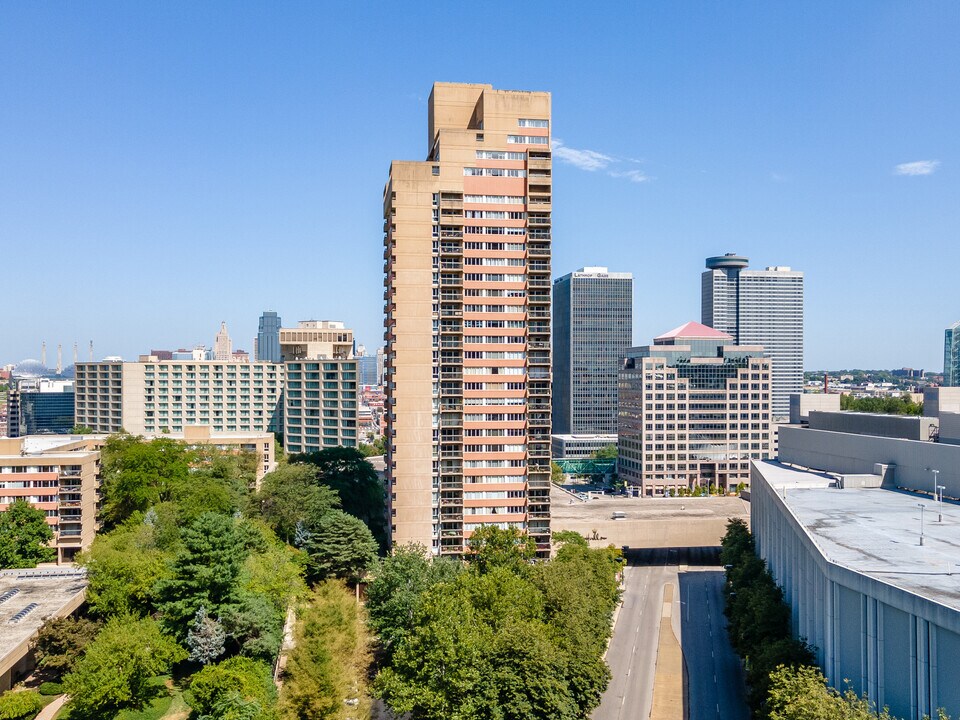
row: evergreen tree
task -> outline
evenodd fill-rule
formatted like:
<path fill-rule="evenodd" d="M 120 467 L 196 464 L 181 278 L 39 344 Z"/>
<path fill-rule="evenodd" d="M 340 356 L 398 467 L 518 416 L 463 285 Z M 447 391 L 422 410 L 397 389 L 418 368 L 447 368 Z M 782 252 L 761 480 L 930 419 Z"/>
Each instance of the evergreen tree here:
<path fill-rule="evenodd" d="M 247 554 L 233 518 L 206 512 L 182 533 L 183 548 L 172 564 L 170 576 L 157 584 L 156 591 L 164 625 L 179 638 L 185 638 L 191 621 L 201 607 L 209 608 L 208 612 L 222 618 L 236 606 L 238 601 L 238 577 Z"/>
<path fill-rule="evenodd" d="M 186 645 L 190 653 L 189 660 L 207 665 L 223 654 L 225 649 L 226 634 L 221 623 L 217 620 L 209 617 L 205 607 L 201 606 L 196 612 L 193 625 L 187 634 Z"/>

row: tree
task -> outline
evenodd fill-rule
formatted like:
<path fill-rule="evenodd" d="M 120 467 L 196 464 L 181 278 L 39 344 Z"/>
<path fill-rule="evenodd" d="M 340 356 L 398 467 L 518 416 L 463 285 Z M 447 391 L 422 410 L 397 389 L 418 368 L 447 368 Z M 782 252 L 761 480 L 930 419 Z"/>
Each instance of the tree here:
<path fill-rule="evenodd" d="M 191 621 L 202 605 L 211 614 L 222 619 L 238 601 L 238 577 L 246 555 L 240 535 L 232 518 L 212 513 L 205 513 L 183 532 L 183 548 L 173 562 L 170 575 L 156 584 L 156 592 L 164 626 L 179 638 L 185 638 Z"/>
<path fill-rule="evenodd" d="M 294 456 L 291 460 L 295 462 L 305 462 L 318 468 L 320 473 L 319 482 L 336 491 L 340 498 L 343 511 L 364 521 L 370 529 L 381 548 L 387 547 L 386 490 L 376 471 L 357 449 L 346 447 L 333 447 L 311 454 Z"/>
<path fill-rule="evenodd" d="M 81 435 L 94 434 L 94 429 L 86 425 L 80 424 L 76 424 L 70 429 L 68 434 L 73 435 Z"/>
<path fill-rule="evenodd" d="M 283 637 L 284 612 L 274 607 L 264 595 L 248 592 L 240 592 L 236 604 L 226 609 L 223 622 L 235 649 L 247 656 L 269 662 L 275 659 L 279 651 Z"/>
<path fill-rule="evenodd" d="M 45 513 L 22 499 L 18 499 L 9 505 L 7 510 L 0 512 L 0 568 L 32 568 L 43 562 L 50 562 L 56 559 L 56 550 L 47 545 L 53 538 L 53 533 L 46 521 Z"/>
<path fill-rule="evenodd" d="M 145 512 L 155 504 L 172 499 L 173 486 L 189 477 L 191 458 L 190 452 L 184 444 L 168 438 L 159 438 L 152 441 L 122 433 L 108 437 L 102 449 L 101 516 L 106 529 L 116 526 L 136 512 Z"/>
<path fill-rule="evenodd" d="M 809 666 L 789 667 L 781 665 L 770 674 L 770 688 L 767 700 L 767 708 L 769 720 L 807 720 L 812 717 L 821 720 L 894 720 L 886 709 L 879 709 L 865 697 L 859 696 L 850 689 L 842 693 L 828 686 L 826 680 L 818 668 Z"/>
<path fill-rule="evenodd" d="M 136 619 L 128 616 L 111 619 L 96 638 L 88 647 L 86 653 L 64 679 L 64 691 L 71 695 L 70 708 L 80 717 L 94 717 L 105 712 L 126 707 L 140 707 L 151 698 L 156 688 L 149 682 L 152 677 L 169 672 L 173 663 L 186 659 L 187 653 L 171 638 L 162 633 L 158 624 L 151 619 Z"/>
<path fill-rule="evenodd" d="M 189 659 L 204 665 L 208 665 L 223 654 L 225 649 L 226 634 L 220 621 L 209 616 L 204 606 L 200 606 L 195 615 L 193 625 L 186 635 L 186 646 L 190 653 Z"/>
<path fill-rule="evenodd" d="M 381 436 L 374 439 L 370 444 L 362 442 L 358 443 L 358 449 L 364 457 L 381 456 L 385 455 L 385 438 Z"/>
<path fill-rule="evenodd" d="M 552 483 L 559 485 L 563 484 L 566 478 L 565 474 L 560 466 L 557 462 L 553 461 L 551 463 L 551 479 Z"/>
<path fill-rule="evenodd" d="M 40 695 L 34 691 L 9 691 L 0 695 L 0 720 L 28 720 L 34 718 L 43 707 L 44 703 Z"/>
<path fill-rule="evenodd" d="M 170 572 L 168 564 L 169 554 L 157 547 L 157 525 L 147 523 L 142 515 L 136 514 L 121 526 L 110 532 L 96 537 L 89 551 L 81 554 L 79 561 L 87 570 L 88 580 L 87 598 L 93 612 L 100 617 L 109 617 L 117 615 L 145 615 L 153 611 L 155 598 L 154 591 L 157 582 L 168 576 Z"/>
<path fill-rule="evenodd" d="M 618 456 L 618 449 L 616 443 L 611 443 L 592 452 L 590 457 L 593 459 L 604 460 L 615 460 Z"/>
<path fill-rule="evenodd" d="M 69 616 L 47 620 L 40 629 L 33 646 L 35 653 L 37 667 L 57 677 L 71 671 L 101 628 L 101 624 L 87 618 Z"/>
<path fill-rule="evenodd" d="M 536 555 L 536 543 L 532 538 L 514 527 L 503 529 L 495 525 L 484 525 L 474 532 L 469 541 L 470 554 L 468 558 L 480 573 L 488 572 L 495 567 L 504 567 L 518 572 L 522 566 L 529 563 Z"/>
<path fill-rule="evenodd" d="M 334 577 L 356 581 L 360 579 L 371 566 L 377 555 L 377 543 L 369 529 L 361 520 L 342 511 L 334 510 L 324 515 L 309 531 L 302 547 L 308 554 L 307 571 L 308 578 L 314 581 Z"/>
<path fill-rule="evenodd" d="M 320 484 L 320 470 L 313 465 L 293 464 L 281 467 L 263 477 L 260 490 L 252 499 L 251 504 L 254 511 L 267 523 L 280 539 L 289 544 L 294 542 L 298 526 L 310 526 L 318 522 L 327 512 L 340 506 L 340 499 L 335 490 Z"/>
<path fill-rule="evenodd" d="M 215 665 L 209 665 L 198 672 L 191 680 L 190 689 L 191 706 L 197 711 L 198 720 L 273 720 L 276 696 L 270 665 L 246 657 L 236 656 Z"/>
<path fill-rule="evenodd" d="M 372 573 L 374 579 L 367 585 L 367 609 L 369 613 L 371 626 L 377 632 L 382 647 L 388 654 L 409 635 L 420 600 L 429 589 L 440 583 L 453 581 L 462 569 L 462 564 L 447 558 L 430 559 L 425 548 L 419 544 L 396 547 L 393 554 L 379 561 Z"/>

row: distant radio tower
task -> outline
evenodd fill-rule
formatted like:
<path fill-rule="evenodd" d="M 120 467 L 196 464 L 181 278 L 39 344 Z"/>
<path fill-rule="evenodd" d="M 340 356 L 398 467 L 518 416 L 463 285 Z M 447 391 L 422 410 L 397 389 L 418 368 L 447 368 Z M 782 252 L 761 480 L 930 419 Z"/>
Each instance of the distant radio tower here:
<path fill-rule="evenodd" d="M 46 348 L 45 341 L 43 341 L 41 347 L 41 365 L 46 366 Z"/>
<path fill-rule="evenodd" d="M 62 374 L 63 367 L 62 362 L 62 344 L 58 343 L 57 350 L 57 364 L 56 371 L 57 375 Z"/>
<path fill-rule="evenodd" d="M 94 355 L 93 342 L 91 339 L 89 342 L 89 361 L 92 362 L 94 361 Z"/>

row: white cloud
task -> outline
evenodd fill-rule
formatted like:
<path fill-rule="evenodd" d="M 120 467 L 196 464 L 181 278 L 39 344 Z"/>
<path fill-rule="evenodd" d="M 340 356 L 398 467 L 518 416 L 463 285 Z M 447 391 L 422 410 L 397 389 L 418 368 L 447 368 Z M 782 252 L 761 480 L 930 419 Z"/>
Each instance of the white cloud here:
<path fill-rule="evenodd" d="M 599 152 L 587 149 L 576 149 L 563 145 L 562 141 L 554 138 L 553 145 L 553 155 L 562 161 L 575 166 L 583 170 L 594 171 L 606 168 L 610 163 L 614 161 L 614 158 Z"/>
<path fill-rule="evenodd" d="M 642 183 L 650 181 L 652 178 L 640 170 L 628 170 L 624 171 L 610 171 L 609 176 L 616 178 L 624 178 L 635 183 Z"/>
<path fill-rule="evenodd" d="M 922 160 L 911 162 L 898 164 L 894 170 L 894 174 L 904 176 L 919 176 L 932 174 L 940 164 L 940 160 Z"/>
<path fill-rule="evenodd" d="M 561 140 L 554 138 L 552 142 L 553 156 L 562 162 L 575 166 L 580 169 L 592 172 L 605 169 L 610 177 L 626 179 L 639 184 L 653 179 L 640 169 L 630 169 L 622 170 L 618 169 L 626 163 L 639 164 L 643 161 L 631 158 L 623 159 L 593 150 L 587 149 L 578 149 L 566 146 Z"/>

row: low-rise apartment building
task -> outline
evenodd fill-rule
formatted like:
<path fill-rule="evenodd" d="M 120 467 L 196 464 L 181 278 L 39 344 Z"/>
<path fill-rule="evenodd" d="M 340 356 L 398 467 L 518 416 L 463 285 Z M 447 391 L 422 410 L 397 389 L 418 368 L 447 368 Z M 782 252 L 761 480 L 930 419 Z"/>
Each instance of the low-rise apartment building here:
<path fill-rule="evenodd" d="M 5 511 L 15 500 L 25 500 L 45 513 L 47 522 L 53 531 L 58 563 L 72 562 L 79 551 L 90 547 L 97 529 L 96 511 L 100 478 L 100 447 L 102 439 L 61 436 L 29 436 L 15 439 L 0 439 L 0 512 Z"/>

